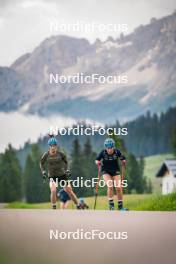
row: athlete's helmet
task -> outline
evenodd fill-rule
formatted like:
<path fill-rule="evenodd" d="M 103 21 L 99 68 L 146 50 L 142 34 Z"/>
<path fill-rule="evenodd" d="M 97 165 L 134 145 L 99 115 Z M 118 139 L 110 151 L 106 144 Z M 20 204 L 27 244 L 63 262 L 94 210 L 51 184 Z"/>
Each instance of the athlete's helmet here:
<path fill-rule="evenodd" d="M 58 143 L 56 138 L 55 137 L 51 137 L 48 141 L 48 145 L 50 146 L 53 145 L 57 145 L 57 143 Z"/>
<path fill-rule="evenodd" d="M 107 138 L 104 143 L 104 147 L 107 148 L 114 148 L 115 146 L 115 141 L 111 138 Z"/>

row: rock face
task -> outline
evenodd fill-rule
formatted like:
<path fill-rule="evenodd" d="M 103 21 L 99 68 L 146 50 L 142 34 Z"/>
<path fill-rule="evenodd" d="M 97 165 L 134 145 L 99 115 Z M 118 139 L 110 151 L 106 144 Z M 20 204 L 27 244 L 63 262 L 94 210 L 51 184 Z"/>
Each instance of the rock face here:
<path fill-rule="evenodd" d="M 171 15 L 158 20 L 153 18 L 149 24 L 144 26 L 140 26 L 132 33 L 115 40 L 110 37 L 105 42 L 97 41 L 92 45 L 85 39 L 79 39 L 60 35 L 49 38 L 44 41 L 30 54 L 26 54 L 21 57 L 9 68 L 0 68 L 0 88 L 1 92 L 0 105 L 0 111 L 9 111 L 17 109 L 32 113 L 37 113 L 46 116 L 55 113 L 60 113 L 67 116 L 78 118 L 86 118 L 106 122 L 110 122 L 116 119 L 123 120 L 129 120 L 148 110 L 152 112 L 159 112 L 162 110 L 166 110 L 169 106 L 176 105 L 176 16 L 176 12 Z M 91 84 L 50 84 L 49 79 L 50 73 L 62 75 L 74 75 L 81 72 L 85 75 L 97 74 L 107 76 L 127 75 L 128 79 L 128 83 L 124 86 L 119 84 L 101 84 L 97 83 Z"/>
<path fill-rule="evenodd" d="M 23 83 L 22 79 L 16 71 L 10 68 L 6 67 L 0 67 L 0 111 L 4 111 L 6 112 L 16 110 L 27 101 L 27 99 L 23 93 Z"/>

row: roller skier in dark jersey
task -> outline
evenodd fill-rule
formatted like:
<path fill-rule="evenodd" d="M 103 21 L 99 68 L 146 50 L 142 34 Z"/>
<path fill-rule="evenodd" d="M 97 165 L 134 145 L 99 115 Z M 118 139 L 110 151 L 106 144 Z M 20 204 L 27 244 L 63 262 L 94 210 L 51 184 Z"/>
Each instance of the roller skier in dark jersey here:
<path fill-rule="evenodd" d="M 114 201 L 113 196 L 114 196 L 113 192 L 114 186 L 115 185 L 118 203 L 118 209 L 121 210 L 128 210 L 124 208 L 123 207 L 123 197 L 121 184 L 119 184 L 120 178 L 120 169 L 118 161 L 119 158 L 121 160 L 122 166 L 126 166 L 126 160 L 125 158 L 117 148 L 115 148 L 115 143 L 113 139 L 111 138 L 107 138 L 104 143 L 105 150 L 104 148 L 98 155 L 95 161 L 95 163 L 99 166 L 101 166 L 102 174 L 107 186 L 107 194 L 109 202 L 109 208 L 110 210 L 114 210 Z"/>

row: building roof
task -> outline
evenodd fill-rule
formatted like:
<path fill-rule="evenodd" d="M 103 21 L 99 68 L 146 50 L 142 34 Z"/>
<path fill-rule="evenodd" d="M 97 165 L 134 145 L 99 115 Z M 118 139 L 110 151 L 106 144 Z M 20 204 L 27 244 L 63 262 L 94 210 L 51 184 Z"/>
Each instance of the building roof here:
<path fill-rule="evenodd" d="M 166 171 L 171 171 L 174 176 L 176 177 L 176 159 L 166 159 L 161 166 L 156 175 L 156 177 L 163 177 Z"/>

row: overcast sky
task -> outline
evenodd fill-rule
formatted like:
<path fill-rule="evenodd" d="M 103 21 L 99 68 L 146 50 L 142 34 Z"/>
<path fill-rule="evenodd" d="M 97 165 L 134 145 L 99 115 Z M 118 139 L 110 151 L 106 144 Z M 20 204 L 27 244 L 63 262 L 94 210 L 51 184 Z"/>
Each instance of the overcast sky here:
<path fill-rule="evenodd" d="M 130 32 L 136 27 L 141 24 L 145 24 L 149 23 L 151 17 L 159 18 L 172 13 L 175 10 L 176 6 L 175 0 L 154 0 L 150 1 L 146 0 L 89 0 L 85 1 L 81 0 L 12 0 L 0 0 L 0 66 L 10 66 L 11 63 L 20 56 L 27 52 L 30 52 L 46 38 L 58 33 L 79 37 L 84 37 L 88 39 L 92 42 L 97 38 L 104 40 L 110 35 L 116 38 L 120 34 L 116 31 L 112 32 L 104 31 L 98 31 L 94 29 L 92 33 L 84 30 L 79 31 L 55 32 L 51 32 L 50 28 L 51 22 L 56 21 L 70 25 L 72 23 L 80 22 L 83 24 L 88 23 L 107 24 L 111 23 L 116 24 L 128 24 L 128 32 Z"/>

